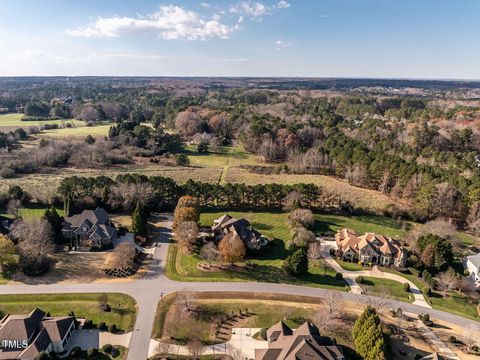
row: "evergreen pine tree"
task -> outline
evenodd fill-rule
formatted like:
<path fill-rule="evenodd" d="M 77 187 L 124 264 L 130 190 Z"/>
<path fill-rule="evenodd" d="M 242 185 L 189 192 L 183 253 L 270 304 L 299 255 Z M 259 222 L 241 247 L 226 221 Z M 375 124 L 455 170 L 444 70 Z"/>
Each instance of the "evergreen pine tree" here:
<path fill-rule="evenodd" d="M 146 233 L 146 215 L 143 207 L 138 201 L 137 204 L 132 215 L 132 230 L 137 234 L 143 237 Z"/>

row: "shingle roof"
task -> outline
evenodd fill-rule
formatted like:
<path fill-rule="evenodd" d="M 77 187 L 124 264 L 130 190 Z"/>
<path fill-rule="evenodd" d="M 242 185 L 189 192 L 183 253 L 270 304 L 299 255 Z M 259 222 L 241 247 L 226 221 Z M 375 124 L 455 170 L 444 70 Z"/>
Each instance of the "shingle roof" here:
<path fill-rule="evenodd" d="M 41 321 L 46 313 L 36 307 L 30 314 L 26 315 L 13 315 L 7 316 L 3 322 L 0 326 L 0 339 L 5 340 L 19 340 L 30 339 L 38 329 Z"/>
<path fill-rule="evenodd" d="M 42 329 L 38 335 L 34 340 L 18 357 L 18 359 L 30 359 L 35 358 L 38 353 L 47 349 L 51 342 L 49 335 L 46 329 Z"/>
<path fill-rule="evenodd" d="M 480 269 L 480 253 L 477 253 L 479 254 L 467 256 L 467 260 L 469 261 L 475 266 Z"/>
<path fill-rule="evenodd" d="M 269 349 L 255 350 L 255 360 L 340 360 L 344 358 L 340 348 L 336 346 L 330 338 L 321 336 L 317 327 L 311 323 L 306 322 L 293 332 L 288 326 L 281 322 L 276 324 L 266 331 L 269 342 Z"/>
<path fill-rule="evenodd" d="M 52 342 L 58 342 L 62 341 L 65 336 L 72 325 L 74 318 L 70 316 L 71 317 L 57 317 L 42 321 L 42 324 L 47 331 L 49 335 Z"/>

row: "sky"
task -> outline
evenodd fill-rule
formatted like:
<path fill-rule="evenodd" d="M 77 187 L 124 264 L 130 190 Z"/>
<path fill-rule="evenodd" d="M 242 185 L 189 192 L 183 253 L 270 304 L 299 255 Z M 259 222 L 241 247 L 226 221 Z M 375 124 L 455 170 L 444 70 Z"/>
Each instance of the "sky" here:
<path fill-rule="evenodd" d="M 0 76 L 48 76 L 52 75 L 81 76 L 241 76 L 396 78 L 451 79 L 480 79 L 480 0 L 261 0 L 257 1 L 221 0 L 165 0 L 0 0 Z"/>

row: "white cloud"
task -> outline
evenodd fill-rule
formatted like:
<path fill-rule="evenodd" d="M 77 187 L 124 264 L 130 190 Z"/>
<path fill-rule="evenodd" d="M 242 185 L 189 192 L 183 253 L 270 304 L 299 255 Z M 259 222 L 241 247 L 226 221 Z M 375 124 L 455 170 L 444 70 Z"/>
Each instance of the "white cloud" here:
<path fill-rule="evenodd" d="M 258 2 L 250 2 L 244 1 L 232 6 L 231 7 L 229 11 L 232 13 L 240 13 L 248 15 L 254 17 L 260 17 L 268 13 L 269 10 L 267 6 L 262 3 Z"/>
<path fill-rule="evenodd" d="M 157 34 L 164 39 L 173 39 L 204 40 L 210 38 L 228 38 L 231 33 L 236 30 L 236 26 L 229 26 L 220 22 L 220 18 L 217 14 L 211 19 L 207 20 L 199 14 L 193 11 L 186 10 L 178 6 L 172 5 L 161 5 L 158 11 L 153 14 L 149 15 L 147 19 L 115 16 L 108 18 L 104 18 L 100 17 L 92 24 L 72 30 L 66 30 L 70 35 L 84 37 L 117 37 L 128 34 L 137 33 L 153 33 Z"/>
<path fill-rule="evenodd" d="M 292 5 L 287 2 L 287 1 L 282 0 L 277 3 L 277 8 L 283 9 L 288 8 Z"/>
<path fill-rule="evenodd" d="M 291 44 L 286 42 L 282 40 L 277 40 L 275 43 L 276 47 L 275 48 L 276 51 L 279 51 L 287 48 L 291 46 Z"/>
<path fill-rule="evenodd" d="M 220 61 L 223 62 L 248 62 L 252 60 L 249 58 L 221 58 Z"/>
<path fill-rule="evenodd" d="M 203 1 L 200 5 L 205 8 L 209 8 L 212 6 L 208 3 L 204 2 Z"/>

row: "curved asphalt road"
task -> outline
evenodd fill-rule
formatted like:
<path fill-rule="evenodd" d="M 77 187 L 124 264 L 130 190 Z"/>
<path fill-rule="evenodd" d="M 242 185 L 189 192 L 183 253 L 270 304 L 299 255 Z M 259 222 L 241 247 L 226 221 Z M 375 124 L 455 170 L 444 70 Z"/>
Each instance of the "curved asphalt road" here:
<path fill-rule="evenodd" d="M 143 360 L 147 359 L 150 340 L 157 306 L 162 294 L 166 295 L 173 292 L 185 290 L 196 291 L 216 291 L 263 292 L 294 295 L 316 297 L 321 298 L 332 292 L 337 293 L 341 299 L 361 303 L 368 303 L 376 299 L 369 296 L 326 289 L 284 284 L 249 282 L 179 282 L 168 279 L 164 274 L 164 266 L 167 258 L 169 238 L 169 229 L 165 227 L 160 230 L 160 240 L 156 247 L 149 273 L 142 279 L 128 282 L 110 283 L 70 284 L 66 283 L 41 285 L 0 285 L 0 294 L 26 294 L 59 293 L 94 292 L 118 292 L 128 294 L 136 300 L 138 308 L 138 315 L 129 345 L 128 360 Z M 418 314 L 427 311 L 432 317 L 465 327 L 471 324 L 480 325 L 475 321 L 448 313 L 407 303 L 390 300 L 387 306 L 391 308 L 401 308 L 406 312 Z"/>

